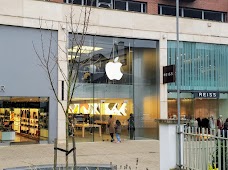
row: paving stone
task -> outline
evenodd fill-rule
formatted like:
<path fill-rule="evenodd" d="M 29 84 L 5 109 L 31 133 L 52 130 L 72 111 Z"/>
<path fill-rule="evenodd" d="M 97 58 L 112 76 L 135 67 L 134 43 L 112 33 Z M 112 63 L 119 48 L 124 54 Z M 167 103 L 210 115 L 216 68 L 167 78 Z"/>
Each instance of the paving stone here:
<path fill-rule="evenodd" d="M 137 168 L 137 170 L 146 170 L 147 167 L 150 170 L 159 170 L 159 140 L 140 140 L 138 141 L 126 141 L 122 143 L 100 142 L 96 142 L 92 143 L 90 142 L 80 143 L 76 143 L 76 147 L 77 161 L 78 164 L 110 164 L 111 163 L 118 166 L 118 169 L 120 169 L 121 165 L 123 170 L 125 165 L 131 166 L 132 170 Z M 24 145 L 4 146 L 0 146 L 0 169 L 13 167 L 26 166 L 30 166 L 42 164 L 53 164 L 54 156 L 54 144 L 35 144 L 33 145 Z M 65 154 L 58 151 L 58 164 L 65 164 Z M 69 159 L 69 163 L 73 163 L 73 158 L 71 153 Z M 57 147 L 64 148 L 66 145 L 62 144 Z M 136 161 L 138 158 L 138 165 L 136 165 Z M 72 145 L 69 146 L 72 147 Z"/>

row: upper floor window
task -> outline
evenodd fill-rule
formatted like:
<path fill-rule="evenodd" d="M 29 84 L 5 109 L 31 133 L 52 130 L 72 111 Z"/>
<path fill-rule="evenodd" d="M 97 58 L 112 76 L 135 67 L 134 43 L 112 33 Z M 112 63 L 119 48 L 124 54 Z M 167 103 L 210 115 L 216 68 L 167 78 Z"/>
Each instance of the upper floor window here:
<path fill-rule="evenodd" d="M 68 0 L 68 3 L 70 3 L 82 5 L 82 0 Z M 67 3 L 67 0 L 64 0 L 65 3 Z"/>
<path fill-rule="evenodd" d="M 132 11 L 141 12 L 142 8 L 141 10 L 141 3 L 135 2 L 128 2 L 128 11 Z"/>
<path fill-rule="evenodd" d="M 97 7 L 108 8 L 121 10 L 130 11 L 145 13 L 146 13 L 147 5 L 147 3 L 143 2 L 132 1 L 118 0 L 64 0 L 65 3 L 69 3 L 81 5 L 93 6 Z"/>
<path fill-rule="evenodd" d="M 84 0 L 84 5 L 91 6 L 96 6 L 96 1 L 94 0 Z"/>
<path fill-rule="evenodd" d="M 171 6 L 159 6 L 159 14 L 162 15 L 168 15 L 175 16 L 176 14 L 176 8 Z"/>
<path fill-rule="evenodd" d="M 181 16 L 192 18 L 197 18 L 202 19 L 202 10 L 188 9 L 183 9 L 183 15 Z"/>
<path fill-rule="evenodd" d="M 126 1 L 123 1 L 115 0 L 114 7 L 114 9 L 125 10 L 127 9 L 127 5 Z"/>
<path fill-rule="evenodd" d="M 210 20 L 219 21 L 225 22 L 225 15 L 226 17 L 225 13 L 216 12 L 210 11 L 204 11 L 204 19 Z"/>
<path fill-rule="evenodd" d="M 130 11 L 145 13 L 146 13 L 147 4 L 145 3 L 133 1 L 112 0 L 114 1 L 114 7 L 112 8 L 116 9 Z"/>
<path fill-rule="evenodd" d="M 226 22 L 226 13 L 222 12 L 210 11 L 205 10 L 197 9 L 186 8 L 180 7 L 179 15 L 182 17 L 197 18 L 199 19 L 210 20 L 222 22 Z M 160 15 L 167 15 L 176 16 L 176 7 L 172 6 L 160 5 L 159 6 L 158 10 Z"/>

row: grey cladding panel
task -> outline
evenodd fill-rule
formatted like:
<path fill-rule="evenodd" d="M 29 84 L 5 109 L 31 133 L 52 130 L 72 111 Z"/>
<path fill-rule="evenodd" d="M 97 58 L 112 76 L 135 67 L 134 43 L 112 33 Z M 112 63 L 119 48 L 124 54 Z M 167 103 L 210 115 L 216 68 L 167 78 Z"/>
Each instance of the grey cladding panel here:
<path fill-rule="evenodd" d="M 51 31 L 46 30 L 42 30 L 43 41 L 41 41 L 41 34 L 40 29 L 25 28 L 21 27 L 5 26 L 0 25 L 0 85 L 5 85 L 5 92 L 0 92 L 0 96 L 39 96 L 50 97 L 49 112 L 49 120 L 51 120 L 49 123 L 49 141 L 52 141 L 56 135 L 57 115 L 57 103 L 54 99 L 53 93 L 50 89 L 50 84 L 47 78 L 46 73 L 39 65 L 40 63 L 38 58 L 35 53 L 33 46 L 33 41 L 39 54 L 42 54 L 42 42 L 44 47 L 45 54 L 47 54 L 49 47 L 49 42 L 50 36 Z M 52 32 L 54 40 L 52 42 L 52 46 L 51 50 L 53 55 L 57 55 L 57 51 L 58 47 L 56 42 L 57 38 L 57 31 Z M 57 66 L 53 71 L 54 85 L 57 89 Z"/>
<path fill-rule="evenodd" d="M 11 96 L 50 96 L 50 89 L 48 80 L 45 72 L 39 65 L 39 61 L 35 53 L 32 42 L 34 43 L 40 54 L 42 54 L 40 35 L 40 30 L 38 29 L 23 28 L 19 27 L 4 26 L 0 26 L 0 59 L 1 57 L 0 66 L 0 85 L 5 85 L 5 93 L 0 95 Z M 44 40 L 44 45 L 46 52 L 48 49 L 48 37 L 50 37 L 50 31 L 41 30 L 43 34 Z M 54 44 L 54 40 L 53 42 L 52 51 L 57 55 L 57 44 Z M 56 40 L 57 38 L 57 32 L 54 32 L 53 35 Z M 54 73 L 57 78 L 57 67 Z"/>

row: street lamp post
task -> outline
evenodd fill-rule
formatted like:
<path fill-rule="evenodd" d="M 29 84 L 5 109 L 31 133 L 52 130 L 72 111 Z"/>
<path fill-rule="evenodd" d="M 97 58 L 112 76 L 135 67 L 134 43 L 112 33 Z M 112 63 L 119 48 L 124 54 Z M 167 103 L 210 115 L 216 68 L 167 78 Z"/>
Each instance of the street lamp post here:
<path fill-rule="evenodd" d="M 177 93 L 177 104 L 178 124 L 177 128 L 178 138 L 178 160 L 177 164 L 181 170 L 181 156 L 182 158 L 181 151 L 181 142 L 180 125 L 180 60 L 179 43 L 179 0 L 176 0 L 176 77 Z"/>

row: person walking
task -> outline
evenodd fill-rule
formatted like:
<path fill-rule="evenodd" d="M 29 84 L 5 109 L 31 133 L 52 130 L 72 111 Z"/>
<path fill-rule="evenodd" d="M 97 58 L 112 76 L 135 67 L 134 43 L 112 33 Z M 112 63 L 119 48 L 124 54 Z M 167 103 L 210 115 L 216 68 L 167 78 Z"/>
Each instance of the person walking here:
<path fill-rule="evenodd" d="M 223 120 L 222 115 L 219 115 L 219 118 L 217 120 L 217 125 L 218 129 L 222 130 L 223 128 Z"/>
<path fill-rule="evenodd" d="M 215 129 L 215 121 L 213 116 L 212 114 L 209 118 L 209 128 L 213 130 Z"/>
<path fill-rule="evenodd" d="M 134 137 L 135 128 L 134 117 L 132 113 L 131 112 L 130 117 L 128 120 L 128 128 L 130 135 L 130 139 L 133 140 L 135 136 Z"/>
<path fill-rule="evenodd" d="M 227 118 L 223 126 L 224 135 L 226 136 L 223 136 L 227 138 L 228 133 L 227 135 L 228 127 L 228 118 Z M 222 133 L 223 135 L 223 132 Z"/>
<path fill-rule="evenodd" d="M 189 126 L 192 128 L 194 128 L 195 121 L 194 117 L 190 116 Z"/>
<path fill-rule="evenodd" d="M 116 120 L 115 130 L 117 141 L 116 143 L 120 143 L 121 141 L 120 134 L 121 136 L 121 124 L 119 120 Z"/>
<path fill-rule="evenodd" d="M 209 118 L 209 132 L 210 134 L 214 134 L 215 132 L 215 121 L 213 116 L 212 114 Z"/>
<path fill-rule="evenodd" d="M 109 133 L 111 137 L 111 142 L 115 141 L 114 140 L 114 136 L 113 136 L 115 131 L 114 124 L 114 120 L 111 114 L 109 117 L 108 123 Z"/>

